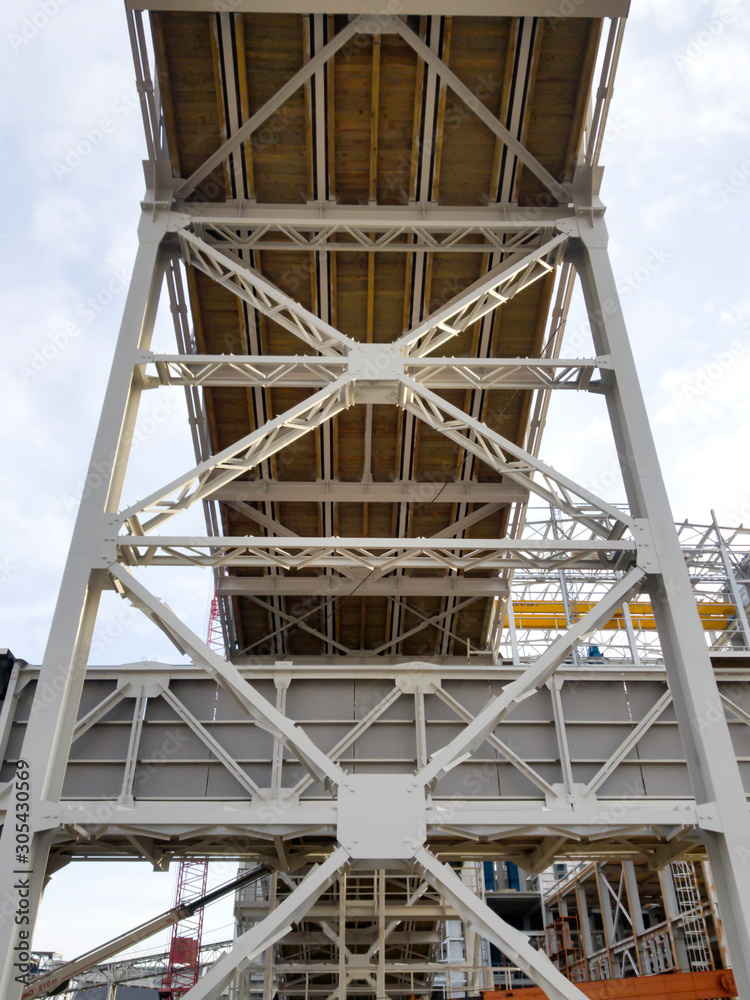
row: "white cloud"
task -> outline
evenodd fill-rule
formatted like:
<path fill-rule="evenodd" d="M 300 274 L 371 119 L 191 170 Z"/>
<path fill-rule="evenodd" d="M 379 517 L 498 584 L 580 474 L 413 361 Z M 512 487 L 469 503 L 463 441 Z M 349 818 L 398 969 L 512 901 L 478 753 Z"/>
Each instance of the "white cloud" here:
<path fill-rule="evenodd" d="M 667 32 L 684 26 L 689 23 L 690 9 L 680 0 L 642 0 L 632 6 L 629 17 L 634 21 L 646 22 L 650 31 L 654 28 L 659 32 Z"/>
<path fill-rule="evenodd" d="M 724 525 L 750 524 L 750 469 L 743 460 L 747 447 L 747 423 L 741 427 L 726 425 L 724 429 L 700 438 L 693 438 L 673 460 L 668 469 L 668 481 L 675 516 L 679 519 L 687 517 L 699 523 L 707 523 L 711 508 L 715 510 L 720 523 Z"/>
<path fill-rule="evenodd" d="M 725 349 L 716 351 L 695 369 L 672 369 L 662 378 L 661 387 L 670 400 L 658 410 L 654 418 L 655 422 L 678 427 L 687 424 L 711 424 L 728 427 L 735 426 L 738 420 L 745 421 L 750 417 L 747 396 L 747 386 L 750 379 L 750 355 L 747 342 L 737 340 L 728 345 Z"/>
<path fill-rule="evenodd" d="M 32 212 L 32 238 L 49 246 L 53 245 L 62 253 L 80 260 L 85 259 L 89 252 L 91 241 L 96 231 L 96 226 L 91 214 L 80 200 L 70 195 L 61 194 L 56 196 L 48 196 L 35 203 Z"/>

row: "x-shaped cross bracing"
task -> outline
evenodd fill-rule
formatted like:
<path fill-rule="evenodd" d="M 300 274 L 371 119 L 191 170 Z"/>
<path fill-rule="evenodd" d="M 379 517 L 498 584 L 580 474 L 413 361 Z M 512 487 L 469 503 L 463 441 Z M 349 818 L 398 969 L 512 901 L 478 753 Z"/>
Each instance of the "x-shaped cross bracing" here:
<path fill-rule="evenodd" d="M 357 808 L 345 807 L 349 792 L 383 793 L 377 775 L 349 776 L 336 762 L 368 727 L 386 712 L 403 691 L 394 686 L 326 755 L 305 733 L 247 682 L 232 664 L 219 657 L 126 570 L 116 564 L 109 568 L 118 590 L 156 622 L 182 650 L 188 652 L 265 729 L 305 766 L 309 773 L 291 792 L 297 797 L 315 780 L 325 780 L 338 786 L 340 844 L 326 860 L 312 869 L 299 885 L 265 919 L 237 939 L 229 953 L 220 958 L 188 995 L 189 1000 L 213 1000 L 255 957 L 281 939 L 294 923 L 300 922 L 318 898 L 354 859 L 366 856 L 348 841 L 356 827 Z M 551 787 L 495 736 L 494 729 L 514 706 L 544 685 L 581 637 L 612 615 L 613 611 L 637 592 L 645 574 L 634 568 L 578 623 L 549 647 L 548 651 L 473 717 L 447 695 L 443 697 L 467 724 L 464 729 L 427 762 L 414 776 L 387 776 L 387 789 L 396 784 L 396 793 L 408 806 L 403 839 L 392 840 L 384 855 L 402 867 L 408 859 L 435 889 L 447 898 L 459 916 L 478 933 L 495 944 L 556 1000 L 580 1000 L 580 991 L 560 974 L 546 957 L 531 947 L 525 937 L 499 918 L 467 888 L 452 871 L 425 848 L 427 804 L 425 794 L 431 785 L 489 739 L 498 750 L 547 794 Z M 167 686 L 160 684 L 158 692 L 253 797 L 264 799 L 265 792 L 253 783 Z M 74 737 L 82 735 L 129 693 L 122 688 L 108 696 L 79 721 Z M 640 736 L 667 704 L 667 695 L 660 700 L 641 725 Z M 614 753 L 612 760 L 620 761 L 632 743 L 632 738 Z M 140 696 L 135 710 L 142 715 Z"/>
<path fill-rule="evenodd" d="M 510 479 L 520 483 L 592 529 L 599 536 L 619 535 L 631 522 L 628 516 L 546 465 L 525 450 L 438 396 L 425 382 L 441 385 L 439 374 L 450 366 L 445 360 L 421 367 L 422 356 L 442 345 L 556 266 L 567 238 L 562 232 L 527 255 L 505 261 L 391 345 L 362 345 L 323 321 L 278 289 L 239 259 L 209 246 L 186 230 L 179 230 L 185 258 L 255 306 L 325 356 L 293 360 L 309 376 L 329 379 L 317 393 L 120 514 L 134 534 L 144 534 L 199 500 L 207 499 L 217 490 L 312 429 L 319 427 L 355 401 L 354 384 L 399 386 L 398 404 Z M 490 371 L 490 378 L 474 375 L 475 363 L 468 359 L 454 369 L 471 388 L 503 386 L 502 378 L 492 374 L 503 367 L 484 360 L 478 371 Z M 537 388 L 551 386 L 545 374 L 545 358 L 534 362 L 510 361 L 509 371 L 535 375 Z M 245 359 L 245 375 L 265 370 L 272 380 L 289 359 L 258 359 Z M 579 364 L 578 387 L 587 386 L 596 360 Z M 243 364 L 227 359 L 206 361 L 209 367 Z M 609 520 L 603 525 L 593 516 L 598 511 Z M 164 379 L 169 361 L 164 361 L 160 369 Z"/>
<path fill-rule="evenodd" d="M 528 250 L 521 247 L 395 342 L 407 357 L 424 357 L 512 298 L 531 284 L 552 272 L 561 260 L 567 235 L 559 232 L 541 246 Z M 210 245 L 186 228 L 178 229 L 183 259 L 234 293 L 322 354 L 336 357 L 357 346 L 357 342 L 339 331 L 287 295 L 233 253 Z"/>
<path fill-rule="evenodd" d="M 176 196 L 183 199 L 188 197 L 212 171 L 223 163 L 304 84 L 323 68 L 328 61 L 349 41 L 357 34 L 397 33 L 463 102 L 542 183 L 560 204 L 569 204 L 570 195 L 527 149 L 460 79 L 434 51 L 420 39 L 400 17 L 385 15 L 359 15 L 340 31 L 308 61 L 294 76 L 203 163 L 177 190 Z"/>
<path fill-rule="evenodd" d="M 589 528 L 596 536 L 606 539 L 605 546 L 635 524 L 628 515 L 546 464 L 516 444 L 409 377 L 398 373 L 393 380 L 400 385 L 399 405 L 450 439 L 461 448 L 471 452 L 504 477 L 517 482 Z M 130 507 L 120 513 L 119 519 L 127 524 L 135 536 L 146 533 L 198 501 L 209 498 L 218 490 L 311 430 L 324 424 L 357 400 L 354 391 L 355 376 L 347 373 L 309 398 Z M 143 514 L 151 516 L 144 523 Z M 538 472 L 541 482 L 533 478 Z"/>
<path fill-rule="evenodd" d="M 426 881 L 449 901 L 460 918 L 477 933 L 494 944 L 517 966 L 542 987 L 550 1000 L 585 1000 L 584 994 L 559 971 L 545 954 L 533 948 L 526 936 L 499 917 L 467 887 L 448 865 L 444 864 L 426 848 L 419 846 L 413 851 L 413 863 L 423 874 Z M 236 939 L 231 950 L 220 958 L 185 996 L 185 1000 L 216 1000 L 231 982 L 261 954 L 280 940 L 296 924 L 300 923 L 327 888 L 347 870 L 351 859 L 347 850 L 339 845 L 322 864 L 315 866 L 286 898 L 264 919 Z"/>
<path fill-rule="evenodd" d="M 334 761 L 398 695 L 395 690 L 347 735 L 333 753 L 326 754 L 297 726 L 243 677 L 234 665 L 219 656 L 126 569 L 114 562 L 109 569 L 115 588 L 154 621 L 183 653 L 187 653 L 255 719 L 256 723 L 284 745 L 303 765 L 314 779 L 327 781 L 340 786 L 346 783 L 347 775 Z M 558 637 L 535 662 L 486 705 L 452 741 L 437 752 L 415 777 L 415 787 L 424 788 L 430 786 L 479 747 L 514 706 L 544 685 L 569 653 L 585 635 L 597 628 L 640 589 L 645 575 L 641 569 L 633 568 L 613 585 L 604 597 L 579 621 Z M 123 697 L 116 692 L 109 696 L 78 723 L 76 735 L 80 735 L 93 725 Z M 185 707 L 171 700 L 172 706 L 195 732 L 198 722 L 184 717 Z M 643 723 L 647 728 L 664 708 L 660 703 Z"/>

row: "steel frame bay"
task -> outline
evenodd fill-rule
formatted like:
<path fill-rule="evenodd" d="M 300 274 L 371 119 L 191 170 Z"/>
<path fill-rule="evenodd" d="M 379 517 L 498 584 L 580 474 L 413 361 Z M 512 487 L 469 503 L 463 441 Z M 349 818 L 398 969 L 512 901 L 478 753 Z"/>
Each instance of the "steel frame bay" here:
<path fill-rule="evenodd" d="M 285 296 L 215 237 L 209 244 L 200 234 L 206 219 L 191 216 L 188 202 L 173 203 L 155 141 L 153 97 L 144 89 L 144 113 L 152 158 L 139 233 L 140 244 L 89 470 L 107 481 L 83 498 L 21 753 L 30 773 L 30 806 L 20 781 L 6 786 L 7 820 L 0 841 L 0 865 L 6 909 L 12 915 L 22 894 L 32 927 L 46 875 L 50 846 L 63 828 L 61 795 L 101 592 L 112 587 L 150 618 L 267 733 L 330 792 L 338 843 L 270 916 L 235 941 L 233 948 L 188 994 L 189 1000 L 216 998 L 232 978 L 304 916 L 333 879 L 351 867 L 416 869 L 444 895 L 464 919 L 522 965 L 550 997 L 580 1000 L 582 993 L 470 892 L 428 844 L 428 820 L 440 778 L 478 751 L 517 704 L 549 683 L 582 638 L 643 589 L 650 593 L 694 796 L 694 827 L 711 861 L 728 944 L 741 995 L 750 996 L 750 831 L 747 801 L 666 495 L 610 266 L 602 208 L 594 195 L 594 170 L 582 165 L 572 187 L 563 190 L 491 114 L 480 108 L 484 123 L 551 187 L 563 205 L 558 219 L 546 219 L 543 240 L 534 210 L 514 209 L 508 233 L 527 225 L 537 241 L 532 252 L 513 250 L 492 271 L 390 345 L 361 345 Z M 225 662 L 141 582 L 131 568 L 145 554 L 167 544 L 171 563 L 195 565 L 194 550 L 221 548 L 214 537 L 170 536 L 166 542 L 151 534 L 160 524 L 229 487 L 238 476 L 352 405 L 375 402 L 395 404 L 459 444 L 524 491 L 534 493 L 592 531 L 592 544 L 551 547 L 560 559 L 596 551 L 608 573 L 622 571 L 601 600 L 501 690 L 446 743 L 409 774 L 349 774 L 285 712 L 283 696 L 272 702 L 231 662 Z M 149 353 L 163 275 L 174 263 L 175 232 L 184 258 L 320 352 L 305 374 L 322 387 L 306 401 L 122 511 L 121 496 L 141 393 L 150 385 L 143 366 L 156 364 L 162 384 L 184 385 L 198 366 L 216 362 L 181 354 L 164 359 Z M 563 263 L 573 262 L 582 284 L 597 357 L 563 362 L 578 389 L 605 394 L 630 508 L 623 512 L 444 399 L 429 386 L 430 368 L 417 361 Z M 362 563 L 384 574 L 413 558 L 398 539 L 335 540 L 292 537 L 262 547 L 260 558 L 275 566 L 302 547 L 340 555 L 337 570 L 355 580 Z M 0 926 L 0 994 L 18 1000 L 23 986 L 16 962 L 26 926 L 7 918 Z M 542 393 L 569 387 L 568 377 L 548 377 L 536 358 L 488 364 L 482 377 L 537 378 Z M 461 93 L 462 82 L 397 18 L 380 28 L 399 32 L 450 87 Z M 559 752 L 566 785 L 560 809 L 585 815 L 590 802 L 573 780 L 564 740 Z M 269 375 L 257 357 L 246 357 L 225 378 L 260 386 Z M 466 359 L 440 359 L 441 375 L 449 386 L 474 379 Z M 139 727 L 134 727 L 120 807 L 131 806 Z M 460 546 L 417 545 L 420 560 L 435 554 L 460 568 Z M 297 83 L 303 84 L 343 42 L 338 37 L 310 60 Z M 319 829 L 321 810 L 299 805 L 296 830 Z M 253 809 L 252 828 L 273 835 L 276 813 Z M 471 809 L 451 816 L 451 828 L 471 839 Z M 218 163 L 257 127 L 250 121 L 224 145 Z M 489 554 L 501 569 L 500 550 L 527 557 L 534 546 L 497 545 Z M 28 814 L 28 849 L 19 849 L 17 818 Z M 215 156 L 177 189 L 181 195 L 212 168 Z M 301 366 L 298 360 L 269 359 L 285 377 Z M 622 826 L 622 818 L 604 810 L 597 813 L 597 825 Z M 267 798 L 266 790 L 245 782 L 253 806 Z M 135 709 L 158 693 L 141 681 Z M 284 99 L 282 93 L 253 118 L 260 122 Z M 345 35 L 371 30 L 363 19 L 350 22 Z M 473 226 L 471 209 L 464 220 L 455 212 L 457 226 Z M 201 724 L 185 710 L 181 718 L 195 730 Z M 472 559 L 488 557 L 482 546 L 473 547 Z M 498 578 L 495 593 L 501 598 L 508 585 Z M 244 538 L 244 558 L 258 547 Z M 586 4 L 610 13 L 615 4 Z M 201 814 L 188 803 L 184 811 L 194 819 Z M 593 386 L 589 375 L 597 368 L 602 375 Z"/>

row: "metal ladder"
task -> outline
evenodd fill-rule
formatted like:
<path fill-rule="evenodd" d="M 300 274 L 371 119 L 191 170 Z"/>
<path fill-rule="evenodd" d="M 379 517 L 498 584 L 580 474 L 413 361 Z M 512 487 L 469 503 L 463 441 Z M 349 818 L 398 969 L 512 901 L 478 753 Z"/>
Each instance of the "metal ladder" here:
<path fill-rule="evenodd" d="M 713 957 L 709 941 L 694 865 L 689 862 L 677 861 L 671 863 L 671 867 L 675 890 L 685 936 L 685 942 L 691 971 L 709 971 L 714 969 Z"/>

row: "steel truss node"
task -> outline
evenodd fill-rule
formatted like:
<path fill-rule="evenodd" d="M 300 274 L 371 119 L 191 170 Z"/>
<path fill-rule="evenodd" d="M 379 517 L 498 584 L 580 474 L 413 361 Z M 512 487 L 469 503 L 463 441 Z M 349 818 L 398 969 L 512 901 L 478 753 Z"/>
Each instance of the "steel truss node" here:
<path fill-rule="evenodd" d="M 412 5 L 423 18 L 369 15 L 362 4 L 314 3 L 287 3 L 305 55 L 276 92 L 249 102 L 243 20 L 280 6 L 247 0 L 222 6 L 203 0 L 127 0 L 127 11 L 149 154 L 138 250 L 90 467 L 106 484 L 84 495 L 42 665 L 15 664 L 2 711 L 6 819 L 0 844 L 4 900 L 17 901 L 19 870 L 30 920 L 36 915 L 47 875 L 74 857 L 147 857 L 158 869 L 185 855 L 260 858 L 276 868 L 275 883 L 286 887 L 186 994 L 187 1000 L 211 1000 L 265 957 L 263 996 L 271 1000 L 275 976 L 293 975 L 294 925 L 318 921 L 316 933 L 336 937 L 337 960 L 315 998 L 404 990 L 385 960 L 385 938 L 418 912 L 427 949 L 411 971 L 431 987 L 434 927 L 455 915 L 471 930 L 473 950 L 489 940 L 555 1000 L 581 1000 L 583 993 L 457 875 L 450 863 L 506 857 L 533 873 L 556 859 L 636 858 L 660 868 L 688 852 L 709 858 L 739 994 L 750 997 L 750 781 L 737 762 L 746 724 L 747 664 L 728 668 L 750 640 L 745 600 L 726 539 L 715 522 L 716 551 L 692 538 L 687 562 L 670 512 L 607 252 L 607 233 L 597 192 L 598 159 L 627 5 L 611 0 L 578 3 L 566 31 L 581 32 L 581 18 L 601 18 L 573 60 L 570 133 L 560 154 L 575 168 L 572 181 L 533 152 L 528 123 L 545 10 L 518 2 Z M 538 457 L 550 396 L 562 390 L 604 397 L 628 502 L 614 505 Z M 185 393 L 195 461 L 167 483 L 154 466 L 138 500 L 124 504 L 123 493 L 140 399 L 152 392 Z M 177 142 L 168 25 L 179 31 L 180 21 L 206 27 L 204 57 L 217 87 L 200 107 L 220 105 L 215 130 L 192 159 Z M 516 18 L 506 40 L 518 86 L 505 89 L 496 115 L 449 64 L 448 39 L 471 15 Z M 112 590 L 161 630 L 187 662 L 96 667 L 88 661 L 102 592 Z M 378 116 L 390 51 L 419 72 L 402 206 L 381 204 Z M 336 204 L 336 72 L 363 58 L 371 98 L 361 158 L 370 204 Z M 489 141 L 487 206 L 440 205 L 439 159 L 448 148 L 447 101 Z M 212 648 L 158 596 L 158 568 L 213 571 L 228 659 Z M 298 129 L 306 204 L 255 199 L 263 162 L 253 143 L 275 117 Z M 395 334 L 380 336 L 374 277 L 382 262 L 398 262 L 404 319 Z M 559 357 L 574 281 L 580 280 L 593 339 L 593 357 Z M 331 887 L 357 877 L 419 879 L 419 887 L 391 910 L 385 890 L 353 905 Z M 20 1000 L 13 954 L 25 944 L 16 922 L 0 922 L 0 995 Z M 733 607 L 710 641 L 727 655 L 713 668 L 693 584 Z M 524 627 L 523 597 L 548 596 L 551 580 L 565 619 Z M 210 311 L 241 318 L 241 341 L 202 349 Z M 367 290 L 363 309 L 338 310 L 335 293 L 358 258 Z M 176 353 L 156 353 L 151 342 L 163 287 L 175 325 Z M 305 292 L 288 293 L 267 265 L 297 255 L 304 261 Z M 431 295 L 433 272 L 446 260 L 454 272 L 473 259 L 465 280 Z M 242 401 L 244 423 L 220 416 L 220 391 Z M 377 473 L 378 452 L 398 441 L 393 475 Z M 206 534 L 179 527 L 197 503 L 206 517 Z M 293 505 L 316 505 L 313 526 L 297 531 Z M 652 620 L 659 645 L 643 656 L 636 637 Z M 528 512 L 529 497 L 553 511 L 542 530 Z M 143 10 L 150 10 L 157 67 L 151 67 Z M 620 657 L 590 652 L 616 633 Z M 359 505 L 356 530 L 341 529 L 347 505 Z M 588 118 L 585 107 L 596 64 L 602 75 Z M 339 456 L 352 453 L 358 474 L 340 475 Z M 286 655 L 300 634 L 316 653 Z M 373 640 L 367 618 L 376 607 L 384 628 Z M 28 823 L 31 838 L 19 848 L 17 822 Z M 426 639 L 422 655 L 410 654 L 415 635 Z M 519 397 L 515 424 L 503 418 Z M 155 534 L 173 518 L 176 534 Z M 714 587 L 720 566 L 729 590 Z"/>

